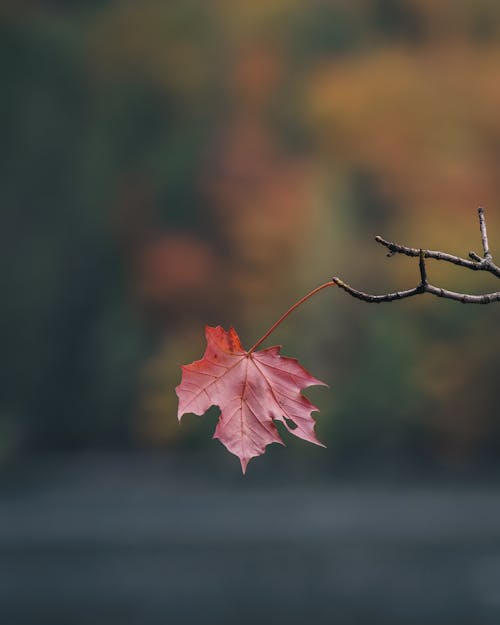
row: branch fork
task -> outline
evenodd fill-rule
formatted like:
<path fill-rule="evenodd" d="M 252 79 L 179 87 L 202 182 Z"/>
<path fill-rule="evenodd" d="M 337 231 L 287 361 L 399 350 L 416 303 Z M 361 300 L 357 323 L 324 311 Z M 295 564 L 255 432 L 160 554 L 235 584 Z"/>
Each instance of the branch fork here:
<path fill-rule="evenodd" d="M 475 271 L 486 271 L 500 279 L 500 267 L 494 263 L 489 247 L 487 229 L 484 209 L 480 206 L 478 213 L 483 251 L 483 257 L 472 251 L 467 259 L 439 251 L 413 248 L 388 241 L 380 236 L 376 236 L 375 240 L 388 249 L 388 258 L 398 254 L 419 258 L 420 283 L 412 289 L 379 295 L 370 294 L 355 289 L 338 277 L 333 277 L 332 282 L 352 296 L 368 303 L 384 303 L 406 298 L 425 293 L 429 293 L 435 296 L 464 303 L 487 304 L 500 301 L 500 292 L 495 292 L 477 295 L 455 292 L 430 284 L 427 277 L 426 259 L 432 259 L 446 262 Z"/>

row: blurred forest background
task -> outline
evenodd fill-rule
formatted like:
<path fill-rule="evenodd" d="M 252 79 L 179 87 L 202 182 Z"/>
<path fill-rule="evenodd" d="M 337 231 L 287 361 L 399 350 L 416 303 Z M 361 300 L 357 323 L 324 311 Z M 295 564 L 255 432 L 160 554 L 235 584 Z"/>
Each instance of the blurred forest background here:
<path fill-rule="evenodd" d="M 179 365 L 202 356 L 205 324 L 235 325 L 245 345 L 251 345 L 288 306 L 306 292 L 335 274 L 365 291 L 380 292 L 415 286 L 419 274 L 414 260 L 387 257 L 372 236 L 463 255 L 481 248 L 475 208 L 485 205 L 493 254 L 500 255 L 500 3 L 487 0 L 379 0 L 153 1 L 3 0 L 0 9 L 0 188 L 2 257 L 0 459 L 43 450 L 122 449 L 201 450 L 208 454 L 227 454 L 211 437 L 217 416 L 186 418 L 178 427 L 174 389 L 180 379 Z M 288 320 L 271 339 L 332 387 L 308 393 L 320 407 L 317 431 L 329 449 L 322 451 L 286 437 L 288 449 L 269 448 L 278 463 L 318 455 L 327 470 L 368 466 L 490 468 L 500 459 L 498 400 L 500 330 L 498 306 L 475 307 L 424 297 L 374 308 L 333 289 L 323 292 Z M 445 287 L 473 292 L 499 290 L 492 277 L 429 263 L 430 281 Z M 238 472 L 238 460 L 228 456 L 227 465 Z"/>

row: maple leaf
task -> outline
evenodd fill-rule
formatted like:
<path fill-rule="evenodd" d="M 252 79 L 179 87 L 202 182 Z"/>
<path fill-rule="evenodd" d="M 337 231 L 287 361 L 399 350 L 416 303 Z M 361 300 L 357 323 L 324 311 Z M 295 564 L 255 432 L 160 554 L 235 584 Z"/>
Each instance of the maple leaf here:
<path fill-rule="evenodd" d="M 280 355 L 280 346 L 275 346 L 259 351 L 244 349 L 236 332 L 232 327 L 228 332 L 220 326 L 214 327 L 206 326 L 207 347 L 202 359 L 182 367 L 182 380 L 176 390 L 179 399 L 178 420 L 186 413 L 203 414 L 213 405 L 219 406 L 221 412 L 214 436 L 220 440 L 230 452 L 238 456 L 244 473 L 251 458 L 263 454 L 267 445 L 274 442 L 284 444 L 273 421 L 281 421 L 290 432 L 300 438 L 324 447 L 314 433 L 315 422 L 310 413 L 319 410 L 299 391 L 313 385 L 327 385 L 309 374 L 295 359 Z"/>

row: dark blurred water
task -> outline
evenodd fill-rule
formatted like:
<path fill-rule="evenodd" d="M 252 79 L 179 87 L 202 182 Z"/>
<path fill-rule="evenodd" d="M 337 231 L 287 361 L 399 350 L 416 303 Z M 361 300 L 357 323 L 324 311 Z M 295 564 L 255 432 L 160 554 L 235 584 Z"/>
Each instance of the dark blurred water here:
<path fill-rule="evenodd" d="M 209 623 L 285 623 L 489 625 L 500 624 L 500 498 L 497 484 L 399 481 L 396 485 L 367 479 L 346 483 L 308 474 L 299 479 L 296 473 L 268 474 L 250 465 L 248 478 L 239 477 L 237 464 L 217 467 L 191 456 L 80 455 L 34 459 L 4 468 L 0 484 L 0 623 L 10 625 L 135 625 Z"/>

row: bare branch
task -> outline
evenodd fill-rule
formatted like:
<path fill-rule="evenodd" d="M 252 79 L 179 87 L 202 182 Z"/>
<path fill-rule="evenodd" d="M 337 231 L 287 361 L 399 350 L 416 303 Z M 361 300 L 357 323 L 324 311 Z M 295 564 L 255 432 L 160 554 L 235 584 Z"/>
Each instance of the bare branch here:
<path fill-rule="evenodd" d="M 500 292 L 494 292 L 486 294 L 475 295 L 459 293 L 451 291 L 428 284 L 424 291 L 433 295 L 444 298 L 455 300 L 464 303 L 487 304 L 500 301 Z"/>
<path fill-rule="evenodd" d="M 485 269 L 476 262 L 446 253 L 432 250 L 424 250 L 424 257 L 447 262 L 474 270 L 478 270 Z M 412 257 L 420 257 L 420 249 L 416 248 L 413 248 L 387 241 L 380 236 L 376 236 L 375 240 L 389 249 L 389 253 L 388 256 L 392 256 L 397 253 Z"/>
<path fill-rule="evenodd" d="M 444 252 L 432 250 L 424 250 L 424 258 L 428 258 L 448 262 L 452 264 L 470 269 L 474 271 L 486 271 L 500 278 L 500 267 L 493 263 L 491 257 L 483 258 L 471 251 L 469 255 L 474 260 L 469 260 L 453 255 Z M 389 249 L 389 257 L 397 253 L 403 254 L 410 257 L 420 257 L 420 249 L 408 247 L 385 240 L 380 236 L 376 236 L 375 240 Z"/>
<path fill-rule="evenodd" d="M 469 253 L 471 260 L 466 259 L 440 251 L 428 250 L 413 248 L 387 241 L 378 235 L 374 238 L 389 250 L 388 256 L 392 256 L 397 253 L 412 257 L 419 257 L 420 284 L 414 288 L 408 290 L 378 295 L 369 294 L 355 289 L 337 277 L 331 279 L 337 286 L 356 298 L 369 303 L 381 303 L 390 302 L 426 293 L 439 297 L 464 303 L 487 304 L 500 301 L 500 292 L 495 292 L 477 295 L 453 292 L 433 285 L 428 282 L 425 260 L 428 258 L 447 262 L 476 271 L 487 271 L 500 279 L 500 267 L 494 263 L 489 249 L 484 208 L 479 208 L 478 211 L 484 258 L 473 252 Z"/>
<path fill-rule="evenodd" d="M 430 284 L 420 285 L 412 289 L 385 294 L 377 295 L 369 294 L 355 289 L 337 277 L 333 277 L 332 280 L 337 286 L 356 298 L 369 303 L 384 303 L 407 298 L 425 293 L 428 293 L 438 297 L 457 301 L 464 303 L 487 304 L 500 301 L 500 292 L 495 292 L 486 294 L 476 295 L 467 294 L 450 291 Z"/>
<path fill-rule="evenodd" d="M 427 274 L 426 270 L 425 259 L 424 250 L 420 249 L 419 258 L 419 267 L 421 279 L 421 286 L 424 287 L 428 284 Z"/>
<path fill-rule="evenodd" d="M 484 214 L 484 209 L 481 207 L 478 208 L 478 213 L 480 225 L 480 229 L 483 248 L 485 258 L 491 258 L 491 254 L 489 250 L 488 239 L 486 224 Z"/>
<path fill-rule="evenodd" d="M 478 210 L 479 220 L 484 253 L 484 258 L 473 252 L 469 253 L 470 260 L 444 252 L 432 250 L 424 250 L 424 257 L 447 262 L 476 271 L 486 271 L 500 278 L 500 267 L 493 262 L 492 255 L 489 248 L 484 210 L 481 206 Z M 380 236 L 376 236 L 375 240 L 389 250 L 388 256 L 392 256 L 398 253 L 411 257 L 419 257 L 421 249 L 413 248 L 388 241 Z"/>
<path fill-rule="evenodd" d="M 418 294 L 422 292 L 422 288 L 418 287 L 404 291 L 400 291 L 386 294 L 376 295 L 366 293 L 355 289 L 337 277 L 333 277 L 332 280 L 337 286 L 356 298 L 369 303 L 384 303 L 407 298 Z"/>

